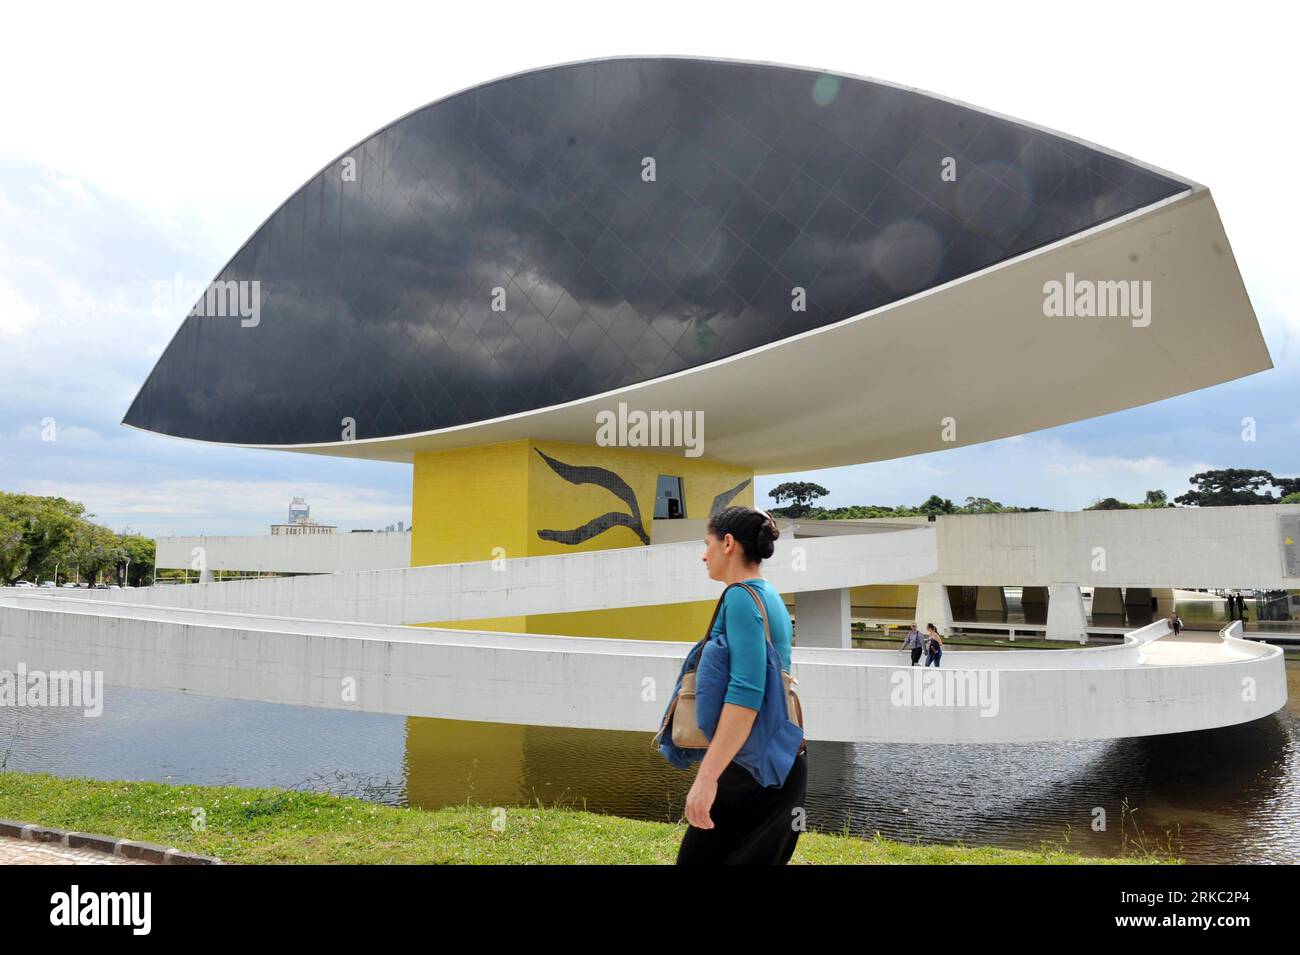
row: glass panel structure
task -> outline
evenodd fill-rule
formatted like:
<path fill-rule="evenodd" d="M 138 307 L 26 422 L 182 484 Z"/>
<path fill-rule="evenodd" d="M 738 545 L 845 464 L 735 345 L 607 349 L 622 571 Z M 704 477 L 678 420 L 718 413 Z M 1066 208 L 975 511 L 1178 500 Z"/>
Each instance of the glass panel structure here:
<path fill-rule="evenodd" d="M 124 419 L 132 426 L 187 438 L 251 445 L 302 445 L 417 434 L 552 406 L 695 367 L 876 309 L 1185 191 L 1191 186 L 1115 156 L 981 111 L 881 83 L 786 67 L 677 58 L 628 58 L 567 65 L 517 75 L 462 92 L 408 114 L 346 152 L 294 193 L 232 258 L 213 283 L 257 283 L 257 318 L 190 313 L 145 383 Z"/>

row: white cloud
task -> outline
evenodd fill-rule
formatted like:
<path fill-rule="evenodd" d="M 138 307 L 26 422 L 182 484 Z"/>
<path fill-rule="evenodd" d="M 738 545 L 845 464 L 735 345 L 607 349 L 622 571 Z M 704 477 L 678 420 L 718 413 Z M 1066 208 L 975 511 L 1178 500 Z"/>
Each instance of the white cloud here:
<path fill-rule="evenodd" d="M 19 295 L 12 285 L 0 274 L 0 336 L 17 336 L 35 323 L 38 317 L 38 310 Z"/>
<path fill-rule="evenodd" d="M 48 170 L 44 178 L 65 195 L 71 198 L 75 204 L 84 206 L 93 201 L 92 193 L 81 181 L 75 178 L 63 176 Z"/>
<path fill-rule="evenodd" d="M 1066 450 L 1064 459 L 1055 456 L 1045 467 L 1045 473 L 1055 475 L 1098 475 L 1120 473 L 1134 473 L 1153 474 L 1169 469 L 1168 463 L 1157 457 L 1148 456 L 1140 458 L 1106 457 L 1094 457 Z"/>
<path fill-rule="evenodd" d="M 24 424 L 18 429 L 17 436 L 18 440 L 45 440 L 43 436 L 48 433 L 53 435 L 53 442 L 75 443 L 83 447 L 91 444 L 100 445 L 104 443 L 104 437 L 95 430 L 75 425 L 61 426 L 56 418 L 47 416 L 40 424 Z M 52 431 L 47 431 L 46 422 L 50 424 Z"/>

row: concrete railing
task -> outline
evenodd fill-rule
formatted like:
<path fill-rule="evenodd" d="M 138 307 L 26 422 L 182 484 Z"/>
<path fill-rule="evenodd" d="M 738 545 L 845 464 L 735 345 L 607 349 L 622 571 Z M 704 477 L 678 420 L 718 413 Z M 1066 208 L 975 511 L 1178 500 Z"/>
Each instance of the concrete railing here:
<path fill-rule="evenodd" d="M 0 668 L 102 670 L 106 684 L 291 704 L 475 721 L 654 732 L 688 643 L 565 637 L 298 619 L 8 591 L 0 596 Z M 930 743 L 1083 740 L 1180 732 L 1235 724 L 1267 716 L 1286 704 L 1286 676 L 1281 650 L 1229 636 L 1200 656 L 1179 657 L 1196 642 L 1170 643 L 1176 654 L 1158 658 L 1169 626 L 1162 620 L 1127 635 L 1123 645 L 1071 650 L 955 651 L 944 656 L 945 669 L 922 671 L 897 652 L 795 647 L 792 657 L 810 739 Z M 971 692 L 965 703 L 950 698 L 950 691 L 964 686 Z M 344 683 L 355 686 L 356 697 L 343 698 Z M 1241 689 L 1248 679 L 1255 689 L 1248 699 Z M 937 706 L 926 702 L 935 689 Z"/>
<path fill-rule="evenodd" d="M 703 547 L 699 541 L 513 559 L 193 585 L 79 593 L 96 600 L 325 620 L 400 624 L 579 611 L 715 600 L 722 586 L 708 577 L 702 561 Z M 777 540 L 775 554 L 763 563 L 763 575 L 782 593 L 829 590 L 857 586 L 864 581 L 895 582 L 931 574 L 937 565 L 936 535 L 932 526 L 903 526 L 888 531 L 838 537 Z"/>

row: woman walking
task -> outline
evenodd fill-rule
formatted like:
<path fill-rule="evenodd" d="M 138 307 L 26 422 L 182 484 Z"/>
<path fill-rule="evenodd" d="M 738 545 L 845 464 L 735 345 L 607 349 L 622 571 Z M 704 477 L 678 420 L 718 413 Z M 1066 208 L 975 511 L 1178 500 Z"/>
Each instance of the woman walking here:
<path fill-rule="evenodd" d="M 917 623 L 913 622 L 908 632 L 900 651 L 901 652 L 911 650 L 911 666 L 917 666 L 923 651 L 924 643 L 923 637 L 917 627 Z"/>
<path fill-rule="evenodd" d="M 939 669 L 943 648 L 943 641 L 935 625 L 931 622 L 927 627 L 927 651 L 925 663 L 925 667 L 934 666 Z"/>
<path fill-rule="evenodd" d="M 709 635 L 725 635 L 729 651 L 730 676 L 718 722 L 686 799 L 685 814 L 689 824 L 677 854 L 677 864 L 786 864 L 793 854 L 803 822 L 808 769 L 806 749 L 802 746 L 789 764 L 790 734 L 773 735 L 768 746 L 789 745 L 783 760 L 777 752 L 767 752 L 763 765 L 790 765 L 784 777 L 765 781 L 735 758 L 748 743 L 766 699 L 769 706 L 778 705 L 783 722 L 786 707 L 784 682 L 769 664 L 768 633 L 783 670 L 789 672 L 793 627 L 778 591 L 759 574 L 761 561 L 772 556 L 779 532 L 770 514 L 763 510 L 735 505 L 708 519 L 703 559 L 711 578 L 728 584 Z M 782 694 L 778 704 L 769 700 L 769 694 Z M 753 595 L 762 599 L 761 610 Z"/>

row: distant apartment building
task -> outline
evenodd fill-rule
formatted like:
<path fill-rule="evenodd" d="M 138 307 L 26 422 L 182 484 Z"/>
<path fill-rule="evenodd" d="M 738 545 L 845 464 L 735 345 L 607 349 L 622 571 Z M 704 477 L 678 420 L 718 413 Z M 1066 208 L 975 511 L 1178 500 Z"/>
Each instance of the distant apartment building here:
<path fill-rule="evenodd" d="M 289 507 L 289 519 L 287 523 L 271 525 L 271 535 L 322 534 L 331 534 L 336 532 L 337 526 L 321 524 L 310 517 L 310 508 L 302 497 L 294 497 Z"/>

